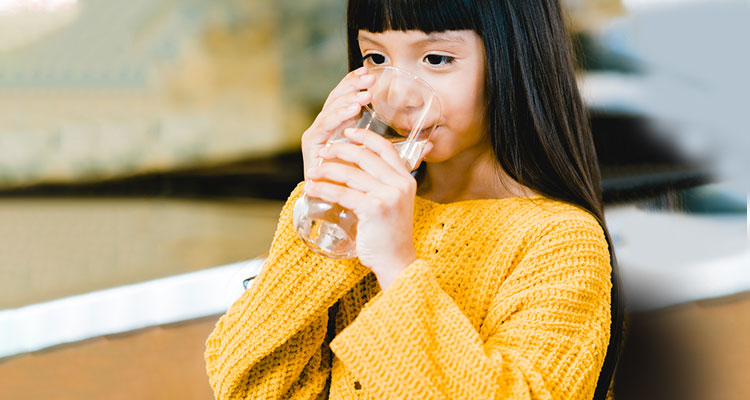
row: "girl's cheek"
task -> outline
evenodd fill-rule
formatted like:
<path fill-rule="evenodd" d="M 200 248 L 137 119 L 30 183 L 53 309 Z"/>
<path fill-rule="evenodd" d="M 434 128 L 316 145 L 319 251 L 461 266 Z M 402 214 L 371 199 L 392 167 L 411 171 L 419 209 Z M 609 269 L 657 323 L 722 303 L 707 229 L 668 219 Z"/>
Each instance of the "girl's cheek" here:
<path fill-rule="evenodd" d="M 434 89 L 438 96 L 438 97 L 442 103 L 451 96 L 456 94 L 456 90 L 451 91 L 447 89 L 451 85 L 449 83 L 447 84 L 441 81 L 429 81 L 430 86 Z"/>

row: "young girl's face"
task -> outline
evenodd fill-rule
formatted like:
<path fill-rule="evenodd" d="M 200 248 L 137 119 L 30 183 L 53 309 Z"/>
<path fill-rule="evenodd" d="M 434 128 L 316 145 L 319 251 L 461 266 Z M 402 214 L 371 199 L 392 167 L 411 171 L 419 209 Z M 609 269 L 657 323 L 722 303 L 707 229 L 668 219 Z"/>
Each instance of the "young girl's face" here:
<path fill-rule="evenodd" d="M 442 162 L 470 150 L 475 150 L 479 146 L 487 146 L 484 122 L 485 102 L 484 90 L 485 54 L 482 40 L 475 32 L 470 30 L 438 32 L 427 34 L 421 31 L 388 31 L 377 33 L 361 30 L 358 39 L 365 67 L 392 66 L 409 71 L 429 82 L 438 94 L 443 109 L 443 117 L 430 140 L 433 145 L 433 149 L 424 160 L 428 162 Z"/>

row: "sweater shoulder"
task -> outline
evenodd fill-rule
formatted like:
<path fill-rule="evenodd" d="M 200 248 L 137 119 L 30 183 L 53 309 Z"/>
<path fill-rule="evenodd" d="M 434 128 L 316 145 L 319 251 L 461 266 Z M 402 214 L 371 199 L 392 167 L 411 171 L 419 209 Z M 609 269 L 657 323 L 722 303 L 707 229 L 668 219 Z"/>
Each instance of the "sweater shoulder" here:
<path fill-rule="evenodd" d="M 440 204 L 422 200 L 418 200 L 415 235 L 433 247 L 443 245 L 452 247 L 458 244 L 468 249 L 482 249 L 483 259 L 489 263 L 509 264 L 514 259 L 519 259 L 530 250 L 554 247 L 573 247 L 579 242 L 586 242 L 602 249 L 608 248 L 604 231 L 596 217 L 586 210 L 575 205 L 541 196 L 534 197 L 481 200 L 473 200 L 447 204 Z M 462 254 L 459 246 L 456 251 Z"/>
<path fill-rule="evenodd" d="M 606 240 L 602 226 L 596 217 L 590 212 L 578 206 L 561 201 L 542 197 L 538 197 L 522 201 L 516 206 L 519 217 L 515 219 L 518 225 L 512 229 L 516 229 L 537 240 L 546 239 L 554 239 L 572 242 L 585 238 L 594 240 L 604 244 Z"/>
<path fill-rule="evenodd" d="M 546 198 L 537 197 L 522 201 L 519 207 L 530 223 L 545 226 L 570 226 L 575 225 L 583 228 L 587 228 L 597 230 L 601 229 L 599 222 L 595 216 L 590 212 L 578 206 L 562 201 Z"/>
<path fill-rule="evenodd" d="M 443 216 L 450 216 L 464 220 L 472 220 L 486 226 L 502 226 L 504 231 L 511 230 L 518 232 L 533 231 L 540 233 L 570 229 L 583 230 L 594 232 L 602 231 L 601 225 L 595 216 L 587 210 L 569 203 L 541 196 L 489 200 L 469 201 L 456 203 L 451 205 L 440 205 L 446 209 L 438 213 Z"/>

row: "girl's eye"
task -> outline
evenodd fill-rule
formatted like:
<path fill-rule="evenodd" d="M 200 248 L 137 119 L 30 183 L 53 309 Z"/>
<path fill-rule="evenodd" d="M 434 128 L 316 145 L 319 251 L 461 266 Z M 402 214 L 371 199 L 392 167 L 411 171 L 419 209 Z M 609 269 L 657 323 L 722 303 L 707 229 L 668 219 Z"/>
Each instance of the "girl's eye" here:
<path fill-rule="evenodd" d="M 424 60 L 429 64 L 433 66 L 438 66 L 450 64 L 455 60 L 453 57 L 443 55 L 431 54 L 425 57 Z"/>
<path fill-rule="evenodd" d="M 367 62 L 368 61 L 373 64 L 376 65 L 384 64 L 386 60 L 384 55 L 379 54 L 375 53 L 371 53 L 364 56 L 363 61 Z"/>

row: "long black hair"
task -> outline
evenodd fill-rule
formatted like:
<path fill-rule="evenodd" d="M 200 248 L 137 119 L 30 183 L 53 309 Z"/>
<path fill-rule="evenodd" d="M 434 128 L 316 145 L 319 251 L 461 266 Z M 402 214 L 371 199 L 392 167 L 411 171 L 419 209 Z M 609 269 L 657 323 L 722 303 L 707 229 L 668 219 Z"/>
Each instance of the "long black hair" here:
<path fill-rule="evenodd" d="M 607 238 L 612 262 L 611 333 L 605 361 L 600 374 L 594 398 L 604 399 L 612 379 L 621 342 L 623 310 L 612 243 L 604 218 L 600 173 L 587 112 L 577 87 L 573 47 L 564 20 L 560 0 L 533 0 L 521 2 L 513 0 L 349 0 L 347 14 L 348 53 L 350 71 L 360 67 L 363 63 L 357 37 L 360 30 L 380 33 L 389 30 L 418 30 L 427 33 L 455 30 L 473 30 L 482 38 L 486 54 L 485 83 L 487 130 L 499 166 L 515 181 L 549 197 L 579 206 L 592 214 L 599 222 Z"/>

